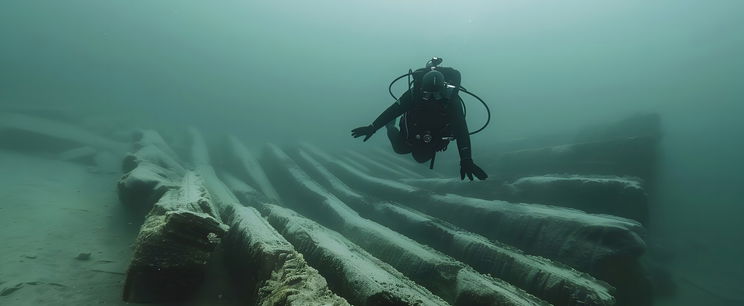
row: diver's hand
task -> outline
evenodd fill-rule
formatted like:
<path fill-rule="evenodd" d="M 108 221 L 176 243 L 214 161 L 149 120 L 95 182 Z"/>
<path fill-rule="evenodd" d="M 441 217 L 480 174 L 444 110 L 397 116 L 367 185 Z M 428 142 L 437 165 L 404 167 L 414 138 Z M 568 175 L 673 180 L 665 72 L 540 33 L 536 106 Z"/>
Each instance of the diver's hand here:
<path fill-rule="evenodd" d="M 351 131 L 353 138 L 357 138 L 361 136 L 365 136 L 366 137 L 362 140 L 366 142 L 376 131 L 376 130 L 372 125 L 368 125 L 370 126 L 367 126 L 356 128 Z"/>
<path fill-rule="evenodd" d="M 488 176 L 482 169 L 473 163 L 472 159 L 465 159 L 461 161 L 461 167 L 460 172 L 461 176 L 461 180 L 464 180 L 466 176 L 472 181 L 474 176 L 481 180 L 485 180 Z"/>

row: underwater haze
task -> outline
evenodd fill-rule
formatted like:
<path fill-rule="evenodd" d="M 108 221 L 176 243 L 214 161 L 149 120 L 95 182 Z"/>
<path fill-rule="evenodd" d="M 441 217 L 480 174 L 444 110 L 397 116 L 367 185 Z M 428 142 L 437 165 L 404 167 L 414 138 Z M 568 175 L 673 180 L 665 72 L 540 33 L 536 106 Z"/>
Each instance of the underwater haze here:
<path fill-rule="evenodd" d="M 659 114 L 661 129 L 654 189 L 649 195 L 646 245 L 660 254 L 656 261 L 676 284 L 676 293 L 654 299 L 656 305 L 742 305 L 744 301 L 744 246 L 741 242 L 744 232 L 744 136 L 744 2 L 731 0 L 507 1 L 376 0 L 259 1 L 142 1 L 82 0 L 52 1 L 4 0 L 0 2 L 0 113 L 13 113 L 77 124 L 110 134 L 142 128 L 156 130 L 165 135 L 180 135 L 193 126 L 203 132 L 210 144 L 219 144 L 225 135 L 235 135 L 255 149 L 267 143 L 282 144 L 310 143 L 329 152 L 357 151 L 370 155 L 379 154 L 371 148 L 390 150 L 384 131 L 378 131 L 367 143 L 349 136 L 351 129 L 369 124 L 394 101 L 387 88 L 394 78 L 421 67 L 432 57 L 444 58 L 443 66 L 457 68 L 462 74 L 462 85 L 485 100 L 492 112 L 489 126 L 471 138 L 474 162 L 485 161 L 509 144 L 526 139 L 549 139 L 540 145 L 559 145 L 583 127 L 607 124 L 640 114 Z M 19 191 L 53 195 L 63 188 L 65 166 L 48 165 L 60 178 L 52 185 L 12 187 L 15 180 L 47 175 L 41 170 L 0 170 L 1 214 L 23 205 Z M 467 106 L 467 119 L 471 132 L 487 122 L 486 111 L 476 99 L 461 94 Z M 0 165 L 35 164 L 20 147 L 0 144 Z M 14 286 L 18 257 L 0 261 L 0 290 Z M 459 177 L 456 149 L 449 150 L 435 168 L 447 178 Z M 21 279 L 28 285 L 0 295 L 2 305 L 25 305 L 31 297 L 21 295 L 34 279 Z M 64 284 L 66 269 L 38 276 L 44 282 Z M 131 244 L 139 224 L 120 223 L 121 229 L 134 230 L 121 245 Z M 0 233 L 23 249 L 24 233 Z M 397 96 L 406 90 L 404 80 L 392 87 Z M 47 305 L 65 305 L 73 302 L 50 299 Z M 116 199 L 115 180 L 106 196 Z M 416 165 L 421 173 L 428 171 L 428 163 Z M 43 212 L 45 220 L 59 217 L 55 213 Z M 46 224 L 23 224 L 25 230 Z M 71 194 L 62 198 L 80 200 Z M 54 237 L 40 243 L 53 243 Z"/>

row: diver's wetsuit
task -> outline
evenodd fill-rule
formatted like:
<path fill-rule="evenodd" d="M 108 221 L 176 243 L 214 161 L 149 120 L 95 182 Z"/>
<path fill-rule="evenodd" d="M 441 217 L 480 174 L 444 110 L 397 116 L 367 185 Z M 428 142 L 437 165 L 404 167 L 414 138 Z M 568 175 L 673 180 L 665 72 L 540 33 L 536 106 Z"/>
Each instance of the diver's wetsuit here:
<path fill-rule="evenodd" d="M 449 96 L 449 98 L 443 101 L 440 100 L 430 101 L 423 100 L 421 91 L 413 89 L 407 91 L 381 114 L 377 118 L 372 125 L 375 130 L 385 126 L 396 118 L 413 109 L 419 103 L 445 103 L 447 111 L 447 119 L 451 126 L 451 132 L 457 142 L 458 151 L 461 160 L 471 159 L 470 137 L 462 106 L 458 94 L 457 87 Z M 399 124 L 401 131 L 393 126 L 388 127 L 387 133 L 393 148 L 396 153 L 403 154 L 412 153 L 413 158 L 417 161 L 421 163 L 428 161 L 432 158 L 436 150 L 430 148 L 418 146 L 414 142 L 409 141 L 404 120 L 401 120 Z M 460 83 L 460 74 L 456 69 L 443 67 L 436 68 L 445 74 L 449 83 L 459 85 Z M 444 147 L 438 150 L 446 150 L 446 145 Z"/>

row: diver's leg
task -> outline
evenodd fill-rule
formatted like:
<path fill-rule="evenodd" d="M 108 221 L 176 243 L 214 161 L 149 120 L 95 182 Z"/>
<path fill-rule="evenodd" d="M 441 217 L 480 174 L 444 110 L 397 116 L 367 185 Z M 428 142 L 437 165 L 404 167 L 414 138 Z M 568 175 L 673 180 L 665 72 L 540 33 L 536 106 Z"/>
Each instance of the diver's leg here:
<path fill-rule="evenodd" d="M 406 154 L 411 152 L 411 148 L 409 144 L 405 140 L 400 131 L 395 127 L 394 120 L 389 123 L 386 126 L 387 131 L 387 135 L 391 143 L 393 149 L 396 153 L 401 154 Z"/>

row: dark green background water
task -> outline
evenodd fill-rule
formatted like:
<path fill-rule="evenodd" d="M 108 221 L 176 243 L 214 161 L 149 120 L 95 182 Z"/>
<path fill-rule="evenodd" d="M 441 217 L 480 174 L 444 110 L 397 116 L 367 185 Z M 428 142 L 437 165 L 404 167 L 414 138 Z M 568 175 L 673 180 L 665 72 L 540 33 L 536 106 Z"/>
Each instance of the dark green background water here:
<path fill-rule="evenodd" d="M 389 81 L 411 68 L 419 68 L 431 55 L 445 58 L 444 65 L 456 67 L 463 73 L 463 85 L 488 100 L 495 114 L 490 128 L 473 138 L 476 153 L 489 142 L 576 129 L 584 125 L 610 121 L 637 112 L 660 112 L 664 130 L 659 189 L 652 206 L 652 231 L 666 247 L 681 255 L 674 273 L 697 280 L 714 292 L 741 299 L 744 285 L 743 209 L 744 181 L 744 122 L 744 1 L 638 1 L 353 1 L 331 0 L 309 1 L 32 1 L 3 0 L 0 4 L 0 110 L 32 109 L 71 112 L 117 124 L 175 130 L 191 124 L 212 133 L 229 131 L 261 142 L 306 140 L 343 146 L 360 146 L 348 136 L 350 128 L 367 124 L 392 101 L 386 92 Z M 469 119 L 471 127 L 479 127 L 485 116 L 471 99 Z"/>

